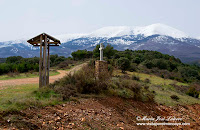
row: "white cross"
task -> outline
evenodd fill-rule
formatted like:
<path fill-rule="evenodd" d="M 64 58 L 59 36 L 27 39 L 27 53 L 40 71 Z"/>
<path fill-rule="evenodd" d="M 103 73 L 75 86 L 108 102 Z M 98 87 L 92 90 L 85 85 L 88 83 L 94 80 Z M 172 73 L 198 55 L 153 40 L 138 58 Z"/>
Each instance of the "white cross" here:
<path fill-rule="evenodd" d="M 101 43 L 100 46 L 99 51 L 100 49 L 100 61 L 103 61 L 103 52 L 104 46 L 103 48 L 103 43 Z"/>

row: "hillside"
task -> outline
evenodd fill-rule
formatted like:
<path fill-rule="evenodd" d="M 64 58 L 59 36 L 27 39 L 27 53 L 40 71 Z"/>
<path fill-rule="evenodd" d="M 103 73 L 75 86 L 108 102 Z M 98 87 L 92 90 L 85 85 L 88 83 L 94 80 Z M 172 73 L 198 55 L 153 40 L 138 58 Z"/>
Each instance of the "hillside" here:
<path fill-rule="evenodd" d="M 4 90 L 0 91 L 1 96 L 0 101 L 11 93 L 9 92 L 14 92 L 8 101 L 0 102 L 3 106 L 7 105 L 7 108 L 11 108 L 12 111 L 0 112 L 0 128 L 9 129 L 59 129 L 154 129 L 169 129 L 173 128 L 180 129 L 198 129 L 200 122 L 199 118 L 200 114 L 198 110 L 200 107 L 200 100 L 186 95 L 178 91 L 170 84 L 173 83 L 177 85 L 188 85 L 176 81 L 164 79 L 156 76 L 139 73 L 128 72 L 128 75 L 122 73 L 117 69 L 113 74 L 113 81 L 117 82 L 117 75 L 120 75 L 118 84 L 124 85 L 125 86 L 129 80 L 127 76 L 136 75 L 140 77 L 141 81 L 133 81 L 133 83 L 142 85 L 144 83 L 152 89 L 155 88 L 155 102 L 149 102 L 144 100 L 131 98 L 129 93 L 126 93 L 127 89 L 114 86 L 110 86 L 109 89 L 110 92 L 98 94 L 83 94 L 75 95 L 64 102 L 60 102 L 61 105 L 56 105 L 57 100 L 61 100 L 54 93 L 46 91 L 42 94 L 36 92 L 38 85 L 26 86 L 15 86 L 15 88 L 11 87 L 4 88 Z M 135 123 L 147 123 L 148 121 L 137 120 L 137 116 L 142 118 L 146 116 L 149 118 L 157 118 L 159 115 L 163 118 L 180 118 L 184 121 L 150 121 L 156 123 L 161 123 L 165 122 L 170 123 L 190 123 L 190 125 L 167 126 L 163 125 L 159 126 L 139 125 Z M 58 81 L 61 84 L 65 84 L 66 88 L 75 79 L 70 75 Z M 11 107 L 25 108 L 26 104 L 31 106 L 26 109 L 17 111 Z M 171 94 L 175 94 L 179 96 L 179 100 L 170 99 Z M 89 81 L 91 74 L 88 73 L 86 81 Z M 72 94 L 70 89 L 62 89 L 61 91 L 67 91 Z M 150 81 L 149 83 L 144 80 L 148 77 Z M 17 99 L 13 97 L 20 94 Z M 45 106 L 46 103 L 47 107 L 40 106 L 41 104 Z M 84 78 L 81 74 L 82 80 L 84 80 Z M 34 96 L 35 98 L 30 98 L 30 96 Z M 56 85 L 59 85 L 57 81 Z M 83 89 L 85 85 L 83 84 Z M 123 81 L 127 82 L 122 83 Z"/>
<path fill-rule="evenodd" d="M 22 79 L 26 84 L 20 84 L 18 79 L 7 80 L 2 82 L 17 82 L 11 86 L 11 84 L 0 87 L 0 128 L 13 129 L 168 129 L 173 128 L 182 129 L 197 129 L 200 124 L 199 118 L 200 114 L 197 110 L 200 108 L 200 101 L 199 97 L 200 91 L 200 66 L 184 64 L 178 58 L 155 51 L 140 50 L 136 51 L 129 50 L 121 51 L 117 51 L 110 45 L 105 46 L 104 53 L 104 58 L 108 64 L 108 72 L 101 72 L 97 79 L 95 72 L 95 66 L 94 61 L 99 59 L 99 45 L 97 45 L 93 51 L 81 50 L 72 53 L 72 58 L 66 58 L 53 55 L 50 57 L 55 69 L 61 67 L 67 75 L 52 76 L 52 82 L 59 77 L 61 78 L 51 83 L 49 87 L 38 89 L 38 84 L 27 84 L 30 82 L 26 79 Z M 4 67 L 10 66 L 12 71 L 18 71 L 17 66 L 21 64 L 24 70 L 33 69 L 28 67 L 31 62 L 36 63 L 38 59 L 37 57 L 32 58 L 12 57 L 8 57 L 0 70 L 4 70 Z M 154 123 L 161 123 L 159 126 L 144 125 L 136 123 L 147 123 L 149 122 L 153 123 L 152 125 L 157 125 Z M 163 125 L 162 123 L 175 123 L 171 125 Z M 145 121 L 140 118 L 150 118 Z M 159 120 L 155 121 L 156 118 L 163 118 Z"/>
<path fill-rule="evenodd" d="M 199 60 L 200 54 L 199 55 L 200 47 L 199 49 L 200 44 L 200 40 L 195 38 L 190 37 L 183 32 L 169 26 L 161 24 L 154 24 L 142 27 L 122 26 L 115 26 L 105 27 L 90 33 L 86 34 L 66 34 L 55 36 L 56 38 L 60 39 L 62 43 L 60 47 L 56 47 L 51 49 L 51 54 L 56 54 L 61 55 L 66 57 L 70 56 L 71 52 L 81 49 L 93 50 L 96 45 L 100 43 L 111 44 L 115 49 L 120 50 L 124 50 L 128 49 L 135 50 L 152 50 L 161 52 L 165 54 L 169 54 L 181 59 L 184 62 L 189 62 Z M 26 42 L 27 39 L 2 42 L 0 42 L 0 53 L 1 57 L 18 56 L 18 55 L 23 56 L 30 57 L 39 56 L 39 48 L 33 47 Z"/>

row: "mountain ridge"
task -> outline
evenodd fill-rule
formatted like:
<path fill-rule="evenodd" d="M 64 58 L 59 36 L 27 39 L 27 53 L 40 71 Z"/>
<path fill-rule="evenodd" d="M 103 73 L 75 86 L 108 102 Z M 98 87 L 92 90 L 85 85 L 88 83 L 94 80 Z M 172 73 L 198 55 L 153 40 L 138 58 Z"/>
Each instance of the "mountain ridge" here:
<path fill-rule="evenodd" d="M 50 51 L 51 54 L 57 54 L 65 56 L 70 56 L 71 52 L 75 51 L 79 49 L 83 49 L 92 50 L 97 44 L 102 43 L 106 44 L 108 43 L 112 45 L 115 49 L 120 50 L 130 49 L 133 50 L 152 50 L 161 52 L 167 54 L 173 55 L 178 58 L 179 58 L 184 62 L 198 60 L 200 59 L 200 40 L 196 38 L 192 38 L 183 32 L 169 26 L 163 24 L 157 23 L 159 24 L 154 24 L 147 26 L 142 27 L 128 26 L 112 26 L 101 28 L 97 30 L 90 33 L 80 34 L 68 34 L 58 35 L 54 37 L 61 40 L 62 43 L 60 47 L 51 48 Z M 0 42 L 0 57 L 4 57 L 20 55 L 20 56 L 27 57 L 39 56 L 39 48 L 34 47 L 27 43 L 25 39 L 9 41 L 4 42 Z"/>

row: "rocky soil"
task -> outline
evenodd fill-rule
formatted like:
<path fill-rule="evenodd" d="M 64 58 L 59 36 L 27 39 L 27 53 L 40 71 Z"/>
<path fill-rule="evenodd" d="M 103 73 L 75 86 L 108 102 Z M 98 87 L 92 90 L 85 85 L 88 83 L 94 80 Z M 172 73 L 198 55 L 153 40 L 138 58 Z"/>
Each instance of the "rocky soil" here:
<path fill-rule="evenodd" d="M 143 129 L 141 130 L 150 129 L 200 129 L 200 111 L 199 113 L 200 105 L 196 104 L 188 106 L 180 106 L 169 107 L 152 103 L 146 103 L 114 97 L 105 97 L 103 98 L 88 98 L 80 99 L 73 101 L 66 102 L 65 104 L 40 108 L 31 108 L 18 112 L 0 113 L 0 128 L 3 129 L 58 129 L 62 130 L 67 129 Z M 136 118 L 138 116 L 142 117 L 146 116 L 151 117 L 155 117 L 159 116 L 166 117 L 173 116 L 177 118 L 182 118 L 184 121 L 168 121 L 178 123 L 182 122 L 191 123 L 190 125 L 186 126 L 146 126 L 137 126 L 136 123 L 140 122 L 144 123 L 146 121 L 137 121 Z"/>

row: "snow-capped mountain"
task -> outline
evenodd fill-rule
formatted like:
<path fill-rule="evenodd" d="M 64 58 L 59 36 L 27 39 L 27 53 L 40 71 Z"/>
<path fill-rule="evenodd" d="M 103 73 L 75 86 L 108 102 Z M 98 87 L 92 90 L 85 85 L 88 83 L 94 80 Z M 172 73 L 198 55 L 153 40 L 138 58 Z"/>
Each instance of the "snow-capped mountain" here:
<path fill-rule="evenodd" d="M 176 29 L 163 24 L 153 24 L 148 26 L 142 27 L 138 27 L 120 26 L 115 26 L 105 27 L 93 32 L 94 33 L 89 34 L 90 37 L 108 37 L 106 38 L 117 37 L 127 35 L 144 35 L 146 37 L 153 35 L 157 35 L 156 34 L 169 36 L 177 38 L 185 37 L 189 37 L 187 35 L 180 31 Z"/>
<path fill-rule="evenodd" d="M 111 26 L 102 28 L 90 33 L 84 34 L 66 34 L 55 36 L 56 38 L 61 40 L 61 46 L 50 49 L 50 54 L 57 54 L 66 56 L 70 56 L 71 52 L 75 51 L 79 49 L 83 49 L 92 50 L 97 44 L 102 43 L 106 44 L 108 43 L 112 45 L 115 49 L 122 50 L 128 49 L 137 50 L 155 50 L 164 53 L 176 56 L 185 62 L 189 61 L 198 60 L 200 59 L 200 40 L 190 37 L 183 32 L 169 26 L 162 24 L 153 24 L 148 26 L 143 27 L 125 26 Z M 34 47 L 27 43 L 25 39 L 21 40 L 2 42 L 0 42 L 0 57 L 6 57 L 16 55 L 20 55 L 24 57 L 28 57 L 39 56 L 39 47 Z"/>
<path fill-rule="evenodd" d="M 105 37 L 103 38 L 119 37 L 129 35 L 142 35 L 146 37 L 153 35 L 157 35 L 155 34 L 170 36 L 176 38 L 188 37 L 185 33 L 169 26 L 163 24 L 157 23 L 159 24 L 154 24 L 147 26 L 143 27 L 125 26 L 114 26 L 104 27 L 93 32 L 88 34 L 72 34 L 58 35 L 57 37 L 63 42 L 69 41 L 70 40 L 79 38 L 84 37 Z"/>

